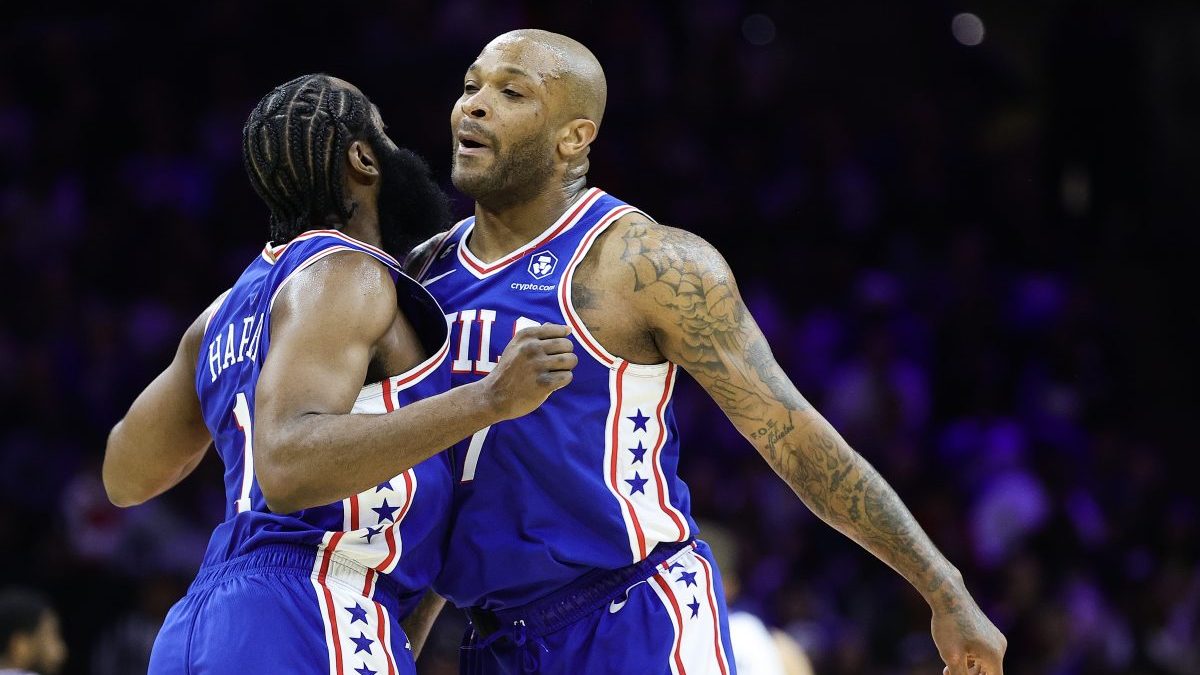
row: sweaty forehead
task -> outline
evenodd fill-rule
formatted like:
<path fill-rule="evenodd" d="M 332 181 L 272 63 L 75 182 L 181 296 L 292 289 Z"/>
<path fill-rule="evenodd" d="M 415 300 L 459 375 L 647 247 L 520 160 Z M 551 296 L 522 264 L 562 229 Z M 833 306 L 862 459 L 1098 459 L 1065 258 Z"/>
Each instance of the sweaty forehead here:
<path fill-rule="evenodd" d="M 503 36 L 494 40 L 485 47 L 471 66 L 471 70 L 497 70 L 526 75 L 532 79 L 544 84 L 549 84 L 548 80 L 558 79 L 569 70 L 567 55 L 550 45 L 519 37 Z"/>

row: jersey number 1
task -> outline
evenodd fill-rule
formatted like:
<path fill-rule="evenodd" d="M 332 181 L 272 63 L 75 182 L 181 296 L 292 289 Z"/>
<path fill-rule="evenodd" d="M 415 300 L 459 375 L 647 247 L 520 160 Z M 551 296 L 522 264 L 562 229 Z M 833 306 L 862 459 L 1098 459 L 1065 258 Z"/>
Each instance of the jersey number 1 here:
<path fill-rule="evenodd" d="M 244 436 L 243 459 L 243 476 L 240 497 L 236 503 L 238 514 L 251 509 L 250 493 L 254 475 L 252 422 L 247 399 L 244 393 L 236 393 L 233 411 L 235 423 Z"/>

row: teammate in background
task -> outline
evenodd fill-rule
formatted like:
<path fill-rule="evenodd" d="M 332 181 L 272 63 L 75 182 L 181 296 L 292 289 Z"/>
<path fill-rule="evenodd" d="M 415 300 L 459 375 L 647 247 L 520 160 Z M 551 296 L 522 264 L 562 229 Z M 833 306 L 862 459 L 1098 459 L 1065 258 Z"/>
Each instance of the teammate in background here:
<path fill-rule="evenodd" d="M 410 613 L 438 570 L 450 501 L 451 475 L 444 448 L 485 426 L 527 413 L 570 380 L 575 360 L 565 326 L 538 326 L 516 335 L 499 367 L 475 386 L 448 390 L 448 332 L 443 313 L 429 294 L 401 272 L 395 257 L 406 253 L 405 238 L 438 230 L 447 223 L 446 201 L 421 160 L 388 139 L 376 107 L 353 85 L 325 75 L 306 75 L 280 86 L 261 100 L 243 128 L 243 154 L 252 185 L 270 209 L 272 240 L 228 291 L 198 317 L 183 337 L 174 360 L 142 393 L 110 434 L 104 464 L 104 484 L 115 505 L 135 505 L 172 487 L 194 468 L 211 442 L 225 464 L 226 518 L 214 531 L 198 577 L 187 594 L 169 613 L 151 654 L 150 673 L 413 673 L 413 656 L 398 620 Z"/>
<path fill-rule="evenodd" d="M 67 649 L 61 635 L 58 616 L 47 599 L 39 593 L 24 589 L 10 588 L 0 591 L 0 675 L 54 675 L 60 671 L 67 657 Z"/>
<path fill-rule="evenodd" d="M 702 531 L 721 573 L 726 600 L 730 608 L 728 619 L 734 659 L 739 675 L 813 675 L 812 664 L 800 645 L 784 631 L 766 625 L 761 618 L 749 611 L 736 608 L 741 591 L 740 559 L 737 540 L 732 532 L 717 523 L 697 521 L 698 530 Z"/>
<path fill-rule="evenodd" d="M 632 206 L 587 185 L 588 154 L 603 117 L 607 86 L 601 66 L 584 46 L 567 37 L 533 29 L 502 34 L 487 45 L 466 72 L 462 94 L 451 110 L 454 186 L 475 200 L 475 215 L 424 245 L 409 262 L 453 320 L 454 384 L 469 385 L 496 368 L 495 354 L 515 329 L 548 321 L 566 321 L 583 353 L 572 385 L 531 415 L 486 428 L 453 448 L 456 508 L 445 564 L 434 589 L 468 611 L 473 627 L 464 644 L 464 669 L 495 673 L 524 666 L 550 673 L 733 673 L 721 581 L 706 544 L 696 539 L 686 486 L 677 477 L 679 446 L 670 400 L 680 365 L 706 389 L 738 429 L 813 512 L 904 575 L 932 608 L 932 635 L 949 673 L 999 675 L 1006 640 L 971 598 L 960 574 L 939 552 L 889 485 L 804 399 L 781 369 L 741 298 L 727 263 L 709 243 L 684 231 L 660 225 Z"/>

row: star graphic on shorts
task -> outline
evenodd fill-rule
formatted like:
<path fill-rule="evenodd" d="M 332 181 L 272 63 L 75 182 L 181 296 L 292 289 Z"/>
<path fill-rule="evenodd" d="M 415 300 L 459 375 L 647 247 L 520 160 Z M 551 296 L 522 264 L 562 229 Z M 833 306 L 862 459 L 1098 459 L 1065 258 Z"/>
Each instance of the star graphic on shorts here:
<path fill-rule="evenodd" d="M 697 586 L 695 579 L 697 572 L 681 572 L 680 577 L 676 579 L 677 583 L 679 581 L 685 582 L 685 586 Z"/>
<path fill-rule="evenodd" d="M 385 481 L 379 484 L 376 488 L 376 493 L 377 493 L 385 489 L 390 490 L 394 490 L 389 480 L 385 480 Z"/>
<path fill-rule="evenodd" d="M 362 666 L 362 667 L 354 669 L 360 675 L 376 675 L 376 671 L 369 669 L 365 663 Z"/>
<path fill-rule="evenodd" d="M 378 520 L 377 524 L 381 523 L 385 520 L 394 522 L 394 512 L 400 508 L 391 506 L 390 505 L 385 497 L 381 506 L 373 508 L 371 509 L 378 514 Z"/>
<path fill-rule="evenodd" d="M 364 623 L 368 623 L 366 617 L 367 613 L 366 610 L 356 603 L 354 607 L 345 607 L 344 609 L 352 615 L 351 624 L 357 621 L 361 621 Z"/>
<path fill-rule="evenodd" d="M 692 611 L 691 618 L 696 618 L 698 615 L 700 604 L 694 595 L 693 602 L 687 605 Z"/>
<path fill-rule="evenodd" d="M 367 638 L 360 630 L 360 636 L 356 638 L 351 638 L 349 639 L 356 644 L 355 653 L 362 651 L 366 651 L 368 654 L 372 654 L 371 647 L 370 645 L 375 641 L 369 638 Z"/>
<path fill-rule="evenodd" d="M 640 407 L 636 411 L 635 416 L 630 416 L 626 418 L 634 422 L 634 430 L 635 432 L 639 430 L 644 431 L 648 431 L 647 424 L 650 418 L 641 414 Z"/>
<path fill-rule="evenodd" d="M 633 463 L 643 462 L 643 457 L 647 449 L 643 447 L 643 443 L 639 440 L 637 448 L 631 448 L 627 449 L 634 455 Z"/>
<path fill-rule="evenodd" d="M 647 479 L 642 479 L 636 471 L 635 473 L 634 479 L 625 479 L 625 482 L 629 483 L 631 487 L 630 494 L 640 492 L 645 495 L 644 486 L 648 481 Z"/>
<path fill-rule="evenodd" d="M 375 528 L 368 526 L 365 529 L 368 531 L 360 537 L 366 539 L 366 543 L 370 545 L 372 537 L 379 535 L 382 531 L 383 527 Z"/>

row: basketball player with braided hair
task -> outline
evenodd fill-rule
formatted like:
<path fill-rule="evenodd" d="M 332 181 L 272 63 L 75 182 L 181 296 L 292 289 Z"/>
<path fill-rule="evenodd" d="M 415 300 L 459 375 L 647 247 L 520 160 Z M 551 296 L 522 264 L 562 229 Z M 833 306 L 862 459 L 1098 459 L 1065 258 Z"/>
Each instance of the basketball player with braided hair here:
<path fill-rule="evenodd" d="M 320 73 L 297 78 L 274 89 L 254 108 L 243 130 L 244 163 L 251 183 L 270 210 L 270 242 L 231 287 L 204 310 L 185 333 L 172 363 L 140 394 L 109 436 L 102 473 L 108 496 L 118 506 L 136 505 L 167 490 L 191 473 L 211 443 L 225 465 L 226 514 L 214 531 L 197 578 L 164 622 L 151 655 L 150 673 L 413 673 L 413 647 L 400 624 L 439 570 L 452 480 L 444 448 L 486 426 L 530 412 L 571 379 L 575 361 L 564 325 L 538 325 L 518 333 L 499 367 L 475 386 L 449 389 L 447 324 L 438 303 L 398 267 L 408 243 L 446 225 L 446 200 L 421 160 L 388 139 L 377 108 L 352 84 Z"/>

